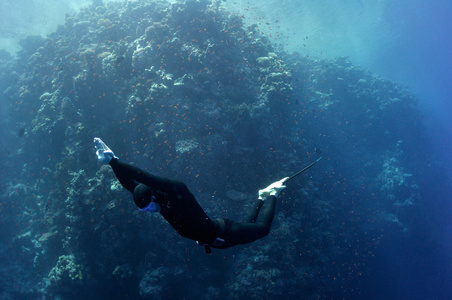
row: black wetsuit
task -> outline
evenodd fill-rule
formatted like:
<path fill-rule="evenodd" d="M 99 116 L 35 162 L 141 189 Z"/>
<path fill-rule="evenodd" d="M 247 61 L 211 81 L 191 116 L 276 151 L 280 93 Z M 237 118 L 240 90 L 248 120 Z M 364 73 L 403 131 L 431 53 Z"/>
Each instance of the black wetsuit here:
<path fill-rule="evenodd" d="M 245 222 L 241 223 L 235 222 L 228 219 L 221 219 L 211 220 L 206 214 L 184 183 L 163 178 L 153 175 L 129 164 L 123 162 L 113 157 L 110 163 L 113 170 L 121 184 L 133 194 L 136 188 L 139 184 L 143 184 L 154 190 L 155 201 L 160 205 L 160 213 L 181 236 L 194 240 L 203 245 L 208 245 L 217 248 L 226 248 L 240 244 L 244 244 L 249 243 L 268 235 L 275 211 L 276 198 L 273 196 L 268 197 L 259 222 L 255 221 L 264 202 L 260 200 L 256 200 Z M 137 200 L 134 196 L 135 204 L 142 209 L 149 205 L 151 196 L 144 200 Z"/>

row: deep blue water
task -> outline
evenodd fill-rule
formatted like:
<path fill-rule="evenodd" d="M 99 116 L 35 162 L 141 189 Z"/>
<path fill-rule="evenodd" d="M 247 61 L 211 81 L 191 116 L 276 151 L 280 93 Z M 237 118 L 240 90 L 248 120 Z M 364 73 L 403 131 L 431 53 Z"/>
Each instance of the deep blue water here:
<path fill-rule="evenodd" d="M 406 235 L 381 225 L 384 235 L 378 241 L 378 246 L 369 247 L 373 255 L 367 257 L 363 274 L 347 284 L 359 290 L 358 294 L 338 288 L 334 294 L 322 295 L 327 298 L 366 299 L 447 299 L 452 297 L 452 289 L 449 284 L 452 280 L 452 159 L 450 154 L 452 149 L 452 58 L 450 50 L 452 32 L 452 5 L 447 1 L 379 1 L 375 3 L 360 1 L 228 1 L 221 4 L 233 11 L 239 11 L 247 24 L 259 23 L 262 31 L 269 36 L 271 42 L 281 45 L 291 53 L 295 52 L 310 59 L 330 59 L 347 56 L 351 62 L 383 78 L 387 78 L 404 86 L 418 98 L 423 130 L 418 134 L 427 137 L 420 139 L 413 138 L 402 156 L 416 158 L 418 153 L 427 153 L 420 161 L 412 161 L 418 181 L 420 197 L 415 209 L 407 211 L 400 218 L 410 220 L 410 227 Z M 307 144 L 321 147 L 325 160 L 324 170 L 313 171 L 315 185 L 329 184 L 329 195 L 337 195 L 346 190 L 345 183 L 334 185 L 336 180 L 329 178 L 339 173 L 343 182 L 356 180 L 355 174 L 376 176 L 370 167 L 363 171 L 358 169 L 364 165 L 362 144 L 367 142 L 362 134 L 367 132 L 359 122 L 351 123 L 352 129 L 342 127 L 347 117 L 340 117 L 341 110 L 322 111 L 303 104 L 309 115 L 300 117 L 301 127 L 318 128 L 322 134 L 308 133 Z M 30 34 L 46 34 L 55 30 L 55 25 L 64 21 L 64 11 L 77 11 L 78 5 L 62 1 L 52 9 L 38 1 L 29 1 L 28 5 L 7 1 L 0 5 L 3 25 L 0 48 L 14 51 L 18 45 L 13 42 Z M 11 193 L 6 187 L 17 184 L 26 171 L 23 156 L 16 153 L 23 145 L 20 135 L 21 121 L 10 117 L 8 109 L 1 109 L 0 116 L 2 120 L 0 149 L 2 169 L 0 194 Z M 28 225 L 19 222 L 15 215 L 28 205 L 5 201 L 2 205 L 2 227 L 2 236 L 9 239 L 22 233 Z M 349 208 L 359 202 L 362 209 L 374 199 L 364 191 L 355 197 L 336 197 Z M 407 116 L 400 111 L 389 117 L 395 124 L 388 125 L 388 131 L 397 128 L 397 122 L 406 122 Z M 387 151 L 386 144 L 375 144 L 372 149 L 380 153 Z M 34 14 L 42 7 L 47 9 L 46 20 Z M 364 230 L 359 229 L 354 237 L 366 238 Z M 4 267 L 11 256 L 5 255 L 0 261 Z M 298 107 L 293 102 L 291 107 L 295 120 Z M 356 141 L 345 133 L 352 132 L 361 139 Z M 118 151 L 126 152 L 127 148 L 116 142 Z M 231 179 L 236 185 L 247 178 L 244 174 L 241 179 Z M 13 256 L 20 261 L 29 262 L 24 256 Z M 301 68 L 299 78 L 310 72 Z M 371 182 L 370 178 L 361 178 L 363 185 Z M 290 192 L 289 199 L 298 197 L 296 192 Z M 369 140 L 381 141 L 378 137 L 367 136 Z M 334 161 L 335 157 L 346 158 L 346 161 Z M 353 227 L 360 222 L 358 218 L 353 220 Z M 208 207 L 212 210 L 225 211 L 221 208 Z M 2 253 L 10 246 L 5 242 Z M 235 168 L 244 161 L 231 164 Z M 312 63 L 311 70 L 319 70 Z M 103 129 L 97 129 L 104 134 L 109 134 Z M 301 93 L 304 86 L 298 85 Z M 155 162 L 155 167 L 164 162 Z M 193 179 L 192 184 L 201 183 Z M 190 172 L 198 172 L 195 167 Z M 15 107 L 6 105 L 2 104 L 6 108 Z"/>

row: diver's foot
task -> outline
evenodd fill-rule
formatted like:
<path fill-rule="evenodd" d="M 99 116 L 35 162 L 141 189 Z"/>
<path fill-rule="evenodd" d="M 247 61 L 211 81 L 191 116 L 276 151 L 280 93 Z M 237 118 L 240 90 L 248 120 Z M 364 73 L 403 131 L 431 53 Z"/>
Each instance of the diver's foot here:
<path fill-rule="evenodd" d="M 94 138 L 94 144 L 96 149 L 96 153 L 99 162 L 106 164 L 110 163 L 111 159 L 113 158 L 117 158 L 114 154 L 112 150 L 99 138 L 95 137 L 97 138 Z"/>

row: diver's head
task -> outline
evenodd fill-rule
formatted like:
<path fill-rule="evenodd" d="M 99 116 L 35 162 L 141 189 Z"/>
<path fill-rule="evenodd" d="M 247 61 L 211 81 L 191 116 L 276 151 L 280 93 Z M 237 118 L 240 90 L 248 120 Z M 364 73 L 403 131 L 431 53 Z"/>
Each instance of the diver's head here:
<path fill-rule="evenodd" d="M 152 202 L 153 194 L 153 189 L 143 184 L 139 184 L 135 187 L 134 191 L 133 196 L 135 204 L 141 209 L 145 208 L 146 207 Z"/>

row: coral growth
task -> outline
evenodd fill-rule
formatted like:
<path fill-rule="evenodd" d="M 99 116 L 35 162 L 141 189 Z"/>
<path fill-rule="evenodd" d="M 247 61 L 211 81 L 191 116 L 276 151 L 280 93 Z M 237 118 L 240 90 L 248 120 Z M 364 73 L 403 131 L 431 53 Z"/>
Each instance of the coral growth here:
<path fill-rule="evenodd" d="M 420 198 L 416 188 L 417 176 L 413 162 L 424 154 L 409 150 L 418 138 L 419 117 L 415 109 L 417 100 L 404 89 L 352 65 L 347 59 L 326 60 L 308 59 L 276 49 L 256 25 L 245 27 L 242 17 L 225 11 L 220 1 L 194 0 L 169 2 L 165 1 L 135 0 L 104 3 L 97 1 L 66 19 L 66 23 L 46 38 L 31 37 L 23 41 L 24 49 L 14 62 L 1 59 L 0 94 L 6 110 L 11 113 L 7 121 L 23 129 L 17 151 L 13 151 L 5 174 L 11 174 L 7 184 L 1 186 L 2 204 L 2 237 L 17 251 L 4 256 L 21 263 L 8 267 L 17 269 L 27 289 L 11 287 L 10 274 L 0 273 L 15 298 L 27 298 L 168 299 L 300 299 L 320 299 L 339 286 L 348 289 L 365 270 L 365 262 L 382 235 L 378 224 L 398 223 L 402 232 L 410 226 L 408 211 Z M 258 189 L 295 172 L 322 153 L 325 158 L 305 175 L 290 183 L 278 202 L 278 212 L 269 236 L 251 245 L 205 255 L 203 248 L 178 236 L 161 217 L 140 213 L 108 167 L 98 166 L 91 144 L 93 136 L 102 136 L 121 158 L 159 175 L 184 181 L 212 218 L 223 217 L 240 220 Z M 34 276 L 26 276 L 25 268 L 32 268 Z"/>

